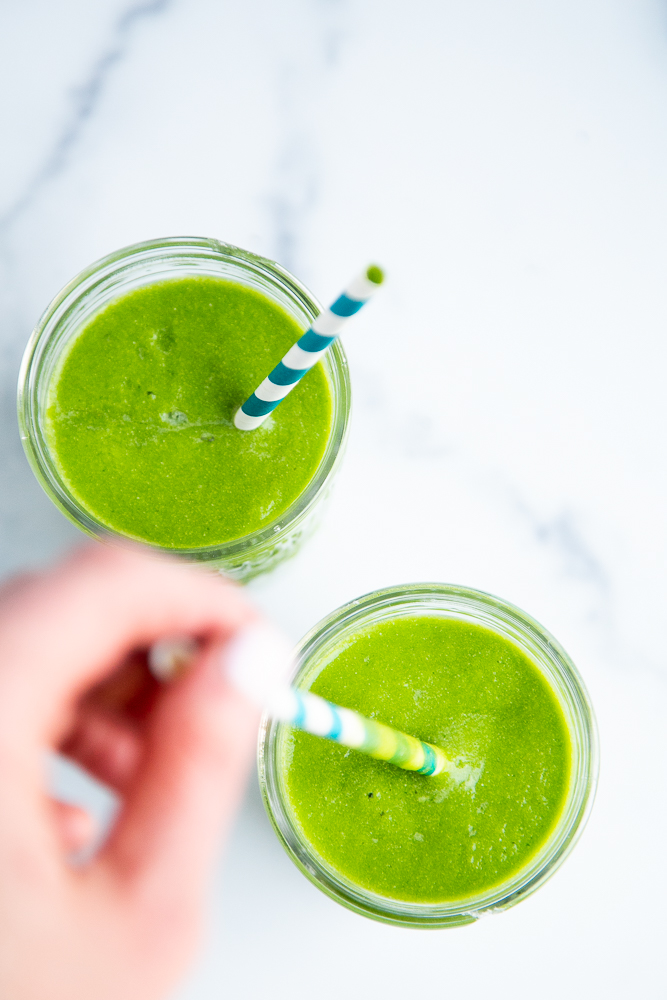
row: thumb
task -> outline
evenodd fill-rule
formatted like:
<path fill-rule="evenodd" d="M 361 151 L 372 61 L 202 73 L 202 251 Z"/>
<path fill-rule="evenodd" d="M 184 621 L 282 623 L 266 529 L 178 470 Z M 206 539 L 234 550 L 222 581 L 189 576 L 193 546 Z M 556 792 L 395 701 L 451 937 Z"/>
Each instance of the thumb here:
<path fill-rule="evenodd" d="M 254 755 L 260 711 L 228 682 L 222 668 L 226 648 L 218 641 L 199 654 L 188 672 L 165 687 L 148 723 L 144 761 L 128 793 L 124 809 L 99 862 L 111 866 L 113 874 L 158 907 L 188 901 L 197 904 L 218 847 L 221 832 L 227 828 L 236 811 Z"/>

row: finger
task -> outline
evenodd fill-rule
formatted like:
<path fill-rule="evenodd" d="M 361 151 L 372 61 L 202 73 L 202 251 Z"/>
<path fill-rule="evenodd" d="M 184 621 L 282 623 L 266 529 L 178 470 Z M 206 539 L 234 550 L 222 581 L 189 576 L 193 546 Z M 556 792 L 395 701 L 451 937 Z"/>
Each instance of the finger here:
<path fill-rule="evenodd" d="M 71 729 L 63 738 L 57 750 L 74 760 L 92 775 L 121 794 L 134 776 L 142 755 L 142 733 L 143 721 L 150 711 L 159 693 L 159 684 L 149 671 L 145 652 L 130 656 L 117 671 L 90 690 L 76 707 Z"/>
<path fill-rule="evenodd" d="M 198 642 L 188 636 L 167 636 L 152 645 L 148 653 L 148 665 L 152 676 L 163 683 L 174 681 L 191 667 L 199 648 Z"/>
<path fill-rule="evenodd" d="M 70 723 L 74 704 L 86 689 L 114 671 L 133 649 L 147 647 L 167 632 L 221 640 L 255 615 L 236 586 L 218 577 L 177 562 L 130 549 L 91 544 L 58 566 L 10 591 L 0 601 L 0 728 L 6 741 L 27 745 L 44 740 L 57 741 Z"/>
<path fill-rule="evenodd" d="M 53 819 L 58 837 L 66 854 L 73 856 L 92 843 L 96 831 L 96 825 L 92 816 L 84 810 L 71 804 L 53 800 L 51 804 Z"/>
<path fill-rule="evenodd" d="M 78 716 L 75 726 L 58 748 L 61 753 L 73 760 L 93 776 L 119 793 L 123 793 L 134 779 L 143 755 L 143 747 L 141 733 L 121 719 L 93 707 L 84 707 Z"/>
<path fill-rule="evenodd" d="M 213 644 L 200 655 L 187 674 L 166 687 L 149 720 L 144 761 L 128 794 L 125 806 L 100 860 L 112 868 L 116 876 L 154 908 L 166 908 L 200 896 L 222 833 L 236 810 L 255 751 L 259 712 L 228 684 L 221 669 L 221 644 Z"/>

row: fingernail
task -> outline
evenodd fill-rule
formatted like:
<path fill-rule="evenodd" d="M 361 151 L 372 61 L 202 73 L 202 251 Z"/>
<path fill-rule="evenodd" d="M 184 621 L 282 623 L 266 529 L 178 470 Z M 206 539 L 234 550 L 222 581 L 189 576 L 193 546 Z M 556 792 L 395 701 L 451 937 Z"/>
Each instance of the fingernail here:
<path fill-rule="evenodd" d="M 261 708 L 273 697 L 275 691 L 283 687 L 289 680 L 294 664 L 294 655 L 290 643 L 278 630 L 265 623 L 246 627 L 235 635 L 227 644 L 222 653 L 222 664 L 225 675 L 232 685 Z"/>
<path fill-rule="evenodd" d="M 157 641 L 150 648 L 148 654 L 148 665 L 153 676 L 158 680 L 165 683 L 172 681 L 185 672 L 197 651 L 198 647 L 196 640 L 188 636 L 170 636 Z"/>

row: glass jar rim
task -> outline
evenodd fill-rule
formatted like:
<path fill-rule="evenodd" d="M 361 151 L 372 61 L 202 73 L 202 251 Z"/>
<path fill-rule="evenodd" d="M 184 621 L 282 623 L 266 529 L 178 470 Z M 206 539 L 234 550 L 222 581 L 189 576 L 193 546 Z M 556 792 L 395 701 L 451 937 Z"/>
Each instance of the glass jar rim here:
<path fill-rule="evenodd" d="M 351 393 L 347 359 L 340 340 L 336 340 L 321 360 L 330 386 L 333 404 L 332 428 L 320 464 L 304 491 L 279 515 L 255 531 L 220 544 L 178 549 L 161 546 L 118 532 L 101 522 L 82 506 L 66 487 L 52 458 L 40 424 L 42 412 L 41 395 L 44 391 L 42 372 L 46 359 L 51 363 L 45 381 L 51 377 L 56 363 L 47 353 L 63 324 L 73 319 L 85 296 L 110 292 L 95 309 L 89 311 L 86 320 L 129 289 L 172 278 L 200 273 L 202 265 L 238 268 L 237 278 L 244 273 L 272 283 L 282 294 L 299 312 L 307 326 L 322 310 L 321 304 L 302 282 L 280 264 L 249 251 L 214 239 L 183 236 L 144 241 L 124 247 L 95 261 L 70 280 L 53 299 L 37 322 L 24 352 L 18 380 L 17 407 L 21 439 L 28 460 L 43 489 L 60 510 L 82 530 L 93 537 L 136 541 L 155 550 L 167 552 L 195 561 L 237 561 L 256 548 L 271 542 L 278 543 L 308 517 L 337 471 L 348 436 Z M 171 263 L 177 272 L 167 274 L 160 267 Z M 128 284 L 122 285 L 121 276 L 128 277 Z"/>
<path fill-rule="evenodd" d="M 574 664 L 559 643 L 535 619 L 511 603 L 480 590 L 442 583 L 417 583 L 384 588 L 365 595 L 338 608 L 315 625 L 296 646 L 295 684 L 311 675 L 314 661 L 325 659 L 327 649 L 375 622 L 408 616 L 435 615 L 471 620 L 509 639 L 523 651 L 545 677 L 564 712 L 572 744 L 572 772 L 567 797 L 560 814 L 547 838 L 525 865 L 504 882 L 472 896 L 444 903 L 415 903 L 387 898 L 357 885 L 324 860 L 309 843 L 290 812 L 280 770 L 281 739 L 288 727 L 263 717 L 258 742 L 258 765 L 261 790 L 267 812 L 280 841 L 294 863 L 315 885 L 342 905 L 373 919 L 405 926 L 434 927 L 456 926 L 472 922 L 484 914 L 504 910 L 525 898 L 543 884 L 565 860 L 583 831 L 594 801 L 599 767 L 597 724 L 586 688 Z"/>

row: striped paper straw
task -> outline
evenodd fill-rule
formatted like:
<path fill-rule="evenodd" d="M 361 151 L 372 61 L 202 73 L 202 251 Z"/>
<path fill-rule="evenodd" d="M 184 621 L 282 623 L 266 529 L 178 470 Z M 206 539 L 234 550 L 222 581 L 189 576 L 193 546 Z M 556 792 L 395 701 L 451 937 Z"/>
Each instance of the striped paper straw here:
<path fill-rule="evenodd" d="M 268 709 L 269 714 L 276 718 L 310 734 L 325 738 L 401 768 L 429 776 L 434 776 L 445 770 L 452 770 L 452 765 L 441 749 L 362 715 L 353 710 L 338 706 L 310 692 L 300 691 L 294 688 L 286 688 L 273 698 Z"/>
<path fill-rule="evenodd" d="M 331 307 L 319 314 L 309 328 L 235 414 L 234 423 L 238 429 L 248 431 L 257 428 L 289 393 L 299 381 L 322 356 L 337 336 L 347 320 L 361 309 L 383 282 L 384 276 L 380 268 L 373 265 L 351 282 Z"/>
<path fill-rule="evenodd" d="M 283 637 L 272 628 L 261 624 L 249 627 L 230 640 L 226 648 L 224 671 L 227 678 L 236 688 L 273 718 L 316 736 L 328 739 L 403 769 L 433 777 L 445 770 L 453 775 L 457 769 L 440 748 L 364 716 L 356 711 L 336 705 L 311 692 L 298 690 L 278 680 L 293 666 L 293 651 Z M 149 667 L 156 678 L 164 682 L 175 680 L 183 672 L 185 663 L 193 658 L 198 648 L 197 642 L 183 636 L 169 636 L 155 643 L 149 651 Z"/>

